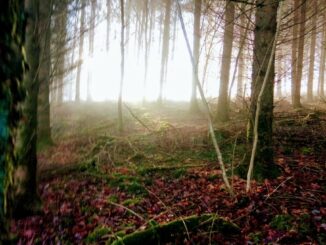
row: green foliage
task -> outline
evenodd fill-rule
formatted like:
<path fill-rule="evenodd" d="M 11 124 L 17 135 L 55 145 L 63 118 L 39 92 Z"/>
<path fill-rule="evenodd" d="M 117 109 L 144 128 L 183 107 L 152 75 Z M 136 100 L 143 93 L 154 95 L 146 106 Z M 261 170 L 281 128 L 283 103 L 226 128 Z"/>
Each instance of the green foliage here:
<path fill-rule="evenodd" d="M 254 233 L 250 233 L 249 236 L 250 239 L 253 244 L 261 244 L 263 237 L 262 233 L 260 232 L 256 232 Z"/>
<path fill-rule="evenodd" d="M 187 171 L 185 170 L 187 169 L 181 168 L 174 170 L 172 174 L 174 178 L 179 178 L 185 175 Z"/>
<path fill-rule="evenodd" d="M 86 237 L 85 241 L 87 244 L 91 243 L 95 243 L 97 242 L 104 236 L 111 232 L 111 229 L 105 226 L 97 226 L 92 232 L 88 234 L 87 239 Z"/>
<path fill-rule="evenodd" d="M 126 200 L 122 202 L 122 205 L 127 206 L 134 206 L 140 203 L 142 200 L 141 198 L 135 197 L 136 198 L 131 198 Z"/>
<path fill-rule="evenodd" d="M 144 195 L 148 193 L 146 189 L 144 187 L 142 183 L 141 185 L 141 180 L 137 177 L 133 176 L 129 176 L 120 174 L 114 174 L 110 180 L 109 183 L 109 185 L 113 187 L 117 187 L 124 191 L 129 192 L 127 193 L 133 194 Z"/>
<path fill-rule="evenodd" d="M 285 214 L 283 215 L 276 215 L 272 220 L 270 223 L 270 226 L 273 228 L 278 229 L 276 230 L 286 231 L 290 230 L 293 225 L 292 223 L 293 221 L 293 217 L 291 215 Z"/>
<path fill-rule="evenodd" d="M 301 150 L 302 154 L 307 155 L 309 155 L 313 153 L 313 148 L 309 147 L 302 147 Z"/>

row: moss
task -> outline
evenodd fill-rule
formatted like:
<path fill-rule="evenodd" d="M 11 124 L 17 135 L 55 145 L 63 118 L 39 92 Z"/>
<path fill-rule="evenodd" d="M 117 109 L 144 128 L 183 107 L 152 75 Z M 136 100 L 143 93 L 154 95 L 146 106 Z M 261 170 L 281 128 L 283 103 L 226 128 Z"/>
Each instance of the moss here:
<path fill-rule="evenodd" d="M 118 196 L 114 195 L 110 195 L 108 198 L 109 203 L 110 202 L 117 203 L 119 200 Z"/>
<path fill-rule="evenodd" d="M 88 234 L 87 238 L 85 240 L 86 243 L 93 243 L 97 242 L 104 236 L 111 232 L 111 229 L 105 226 L 97 226 L 92 232 Z"/>
<path fill-rule="evenodd" d="M 251 233 L 248 235 L 250 239 L 251 244 L 261 244 L 263 237 L 262 233 L 260 232 L 254 232 L 256 233 Z"/>
<path fill-rule="evenodd" d="M 177 169 L 173 171 L 172 176 L 175 178 L 179 178 L 183 176 L 187 173 L 186 169 L 182 168 L 178 169 Z"/>
<path fill-rule="evenodd" d="M 140 203 L 142 200 L 143 199 L 139 198 L 135 197 L 137 198 L 131 198 L 126 200 L 122 202 L 122 205 L 127 206 L 134 206 Z"/>
<path fill-rule="evenodd" d="M 287 231 L 291 229 L 293 225 L 292 223 L 293 221 L 293 217 L 291 215 L 285 214 L 283 215 L 276 215 L 272 220 L 270 223 L 270 226 L 275 229 L 282 231 Z"/>
<path fill-rule="evenodd" d="M 186 231 L 185 226 L 186 225 L 188 231 L 192 231 L 199 228 L 203 228 L 210 229 L 214 220 L 214 225 L 213 230 L 218 231 L 226 235 L 234 235 L 240 233 L 240 229 L 234 224 L 212 214 L 207 214 L 200 216 L 191 216 L 181 219 L 176 220 L 171 222 L 159 225 L 154 225 L 146 230 L 137 232 L 130 234 L 118 239 L 112 243 L 112 245 L 125 244 L 123 245 L 134 244 L 132 245 L 141 244 L 164 244 L 169 242 L 173 242 L 177 236 L 185 236 Z"/>

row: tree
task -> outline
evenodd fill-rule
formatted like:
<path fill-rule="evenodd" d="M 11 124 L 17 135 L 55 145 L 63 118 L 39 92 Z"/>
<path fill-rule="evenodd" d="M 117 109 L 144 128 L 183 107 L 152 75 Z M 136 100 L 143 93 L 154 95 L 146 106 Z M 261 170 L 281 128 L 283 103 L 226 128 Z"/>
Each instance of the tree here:
<path fill-rule="evenodd" d="M 221 69 L 221 75 L 219 93 L 218 101 L 217 116 L 217 121 L 224 122 L 229 120 L 229 110 L 228 93 L 229 83 L 230 71 L 231 61 L 233 42 L 234 20 L 235 10 L 234 3 L 230 1 L 226 1 L 225 18 L 225 25 L 223 43 L 223 49 Z"/>
<path fill-rule="evenodd" d="M 95 24 L 96 10 L 97 0 L 91 0 L 91 13 L 90 18 L 89 37 L 89 60 L 92 60 L 94 51 L 94 46 L 95 28 Z M 88 67 L 87 80 L 87 101 L 89 101 L 92 99 L 91 96 L 91 91 L 92 73 L 91 66 L 89 63 Z"/>
<path fill-rule="evenodd" d="M 107 30 L 106 45 L 106 49 L 107 53 L 109 51 L 110 43 L 110 39 L 111 23 L 111 11 L 112 7 L 111 6 L 111 1 L 113 0 L 108 0 L 106 1 L 107 11 L 107 17 L 106 15 L 107 21 Z"/>
<path fill-rule="evenodd" d="M 193 55 L 195 63 L 195 70 L 197 70 L 193 72 L 192 86 L 192 90 L 191 101 L 190 110 L 195 112 L 198 111 L 197 95 L 196 91 L 197 91 L 196 81 L 196 77 L 198 73 L 199 58 L 200 40 L 201 32 L 200 28 L 201 12 L 202 4 L 202 0 L 194 0 L 194 20 L 193 41 Z"/>
<path fill-rule="evenodd" d="M 297 65 L 298 59 L 297 55 L 298 47 L 298 33 L 299 13 L 299 4 L 300 4 L 298 0 L 293 0 L 294 7 L 293 12 L 294 16 L 293 18 L 292 37 L 292 58 L 291 56 L 292 61 L 291 80 L 292 80 L 291 89 L 292 103 L 294 106 L 295 102 L 295 96 L 297 93 L 297 83 L 298 79 L 297 74 L 298 76 L 297 69 Z"/>
<path fill-rule="evenodd" d="M 307 86 L 307 98 L 308 102 L 311 102 L 313 99 L 313 85 L 314 75 L 315 55 L 316 39 L 317 33 L 316 29 L 317 25 L 317 10 L 318 12 L 317 5 L 317 0 L 314 1 L 313 2 L 312 0 L 314 13 L 312 19 L 312 31 L 310 47 L 309 69 L 308 81 Z"/>
<path fill-rule="evenodd" d="M 165 82 L 166 78 L 168 61 L 169 54 L 170 30 L 170 24 L 171 10 L 172 0 L 166 0 L 165 3 L 165 15 L 164 20 L 163 41 L 162 48 L 161 63 L 160 80 L 160 84 L 158 102 L 159 105 L 162 105 L 163 99 L 163 86 Z"/>
<path fill-rule="evenodd" d="M 55 15 L 54 36 L 53 34 L 54 39 L 55 51 L 54 57 L 56 61 L 55 62 L 54 71 L 55 69 L 55 77 L 54 81 L 56 81 L 55 85 L 56 99 L 56 103 L 62 103 L 64 98 L 64 81 L 66 70 L 65 72 L 66 64 L 65 59 L 67 52 L 66 46 L 67 40 L 67 31 L 68 9 L 68 0 L 60 0 L 54 2 L 56 11 Z"/>
<path fill-rule="evenodd" d="M 294 8 L 295 14 L 295 20 L 299 21 L 300 24 L 299 29 L 299 37 L 296 37 L 296 30 L 292 33 L 294 33 L 294 39 L 298 38 L 298 45 L 296 40 L 294 40 L 295 44 L 292 48 L 296 48 L 297 46 L 297 50 L 294 50 L 296 58 L 296 62 L 295 63 L 296 67 L 294 72 L 296 73 L 294 77 L 293 83 L 292 98 L 292 103 L 294 108 L 298 108 L 301 107 L 300 96 L 301 98 L 301 82 L 302 78 L 303 62 L 304 50 L 305 30 L 306 8 L 306 0 L 301 0 L 299 9 L 296 9 L 297 5 L 299 1 L 295 0 L 295 10 Z M 300 9 L 300 15 L 297 14 Z M 295 22 L 295 26 L 298 23 L 298 22 Z"/>
<path fill-rule="evenodd" d="M 86 0 L 81 0 L 81 11 L 80 26 L 79 31 L 80 35 L 79 40 L 79 54 L 77 70 L 76 83 L 76 87 L 75 100 L 76 102 L 80 102 L 80 87 L 81 75 L 81 71 L 83 60 L 84 39 L 85 23 L 85 12 Z"/>
<path fill-rule="evenodd" d="M 50 123 L 50 108 L 49 93 L 51 70 L 51 18 L 53 5 L 51 4 L 41 4 L 40 7 L 45 8 L 40 11 L 40 33 L 45 33 L 40 38 L 40 61 L 39 78 L 40 84 L 39 99 L 38 118 L 38 141 L 46 144 L 50 144 L 52 143 Z"/>
<path fill-rule="evenodd" d="M 22 125 L 21 136 L 21 146 L 19 150 L 20 155 L 19 164 L 25 169 L 25 178 L 22 184 L 22 190 L 15 199 L 15 210 L 14 214 L 17 216 L 24 216 L 38 211 L 40 207 L 40 201 L 37 189 L 37 157 L 36 153 L 37 137 L 37 115 L 38 103 L 39 81 L 39 75 L 38 73 L 40 57 L 40 35 L 44 33 L 40 33 L 39 24 L 40 17 L 39 10 L 45 10 L 44 5 L 48 5 L 48 3 L 44 1 L 34 0 L 26 0 L 26 11 L 29 17 L 27 22 L 26 33 L 26 53 L 29 69 L 24 78 L 24 83 L 27 93 L 26 99 L 23 106 L 23 115 L 24 119 Z"/>
<path fill-rule="evenodd" d="M 325 95 L 324 92 L 324 84 L 325 68 L 326 50 L 326 29 L 325 25 L 326 21 L 326 15 L 324 12 L 323 14 L 323 20 L 322 37 L 321 47 L 322 47 L 320 59 L 319 71 L 318 86 L 318 95 L 323 99 Z"/>
<path fill-rule="evenodd" d="M 15 0 L 3 1 L 0 10 L 0 25 L 1 29 L 0 36 L 0 97 L 0 241 L 6 244 L 8 237 L 8 225 L 9 209 L 11 206 L 8 202 L 9 189 L 11 184 L 11 179 L 13 168 L 16 162 L 14 155 L 14 151 L 15 145 L 14 140 L 17 130 L 17 125 L 21 117 L 20 108 L 19 103 L 24 99 L 24 92 L 22 83 L 25 66 L 23 52 L 24 35 L 25 31 L 24 10 L 24 5 L 23 1 Z"/>
<path fill-rule="evenodd" d="M 273 162 L 273 113 L 274 81 L 275 73 L 274 75 L 275 48 L 272 47 L 275 45 L 277 17 L 278 1 L 270 0 L 258 0 L 256 3 L 256 10 L 254 36 L 253 65 L 252 75 L 251 96 L 249 130 L 250 130 L 249 134 L 252 140 L 254 135 L 258 141 L 254 145 L 256 148 L 253 160 L 255 161 L 256 166 L 253 170 L 253 176 L 260 180 L 266 178 L 278 176 L 278 168 Z M 247 172 L 251 175 L 252 169 Z"/>
<path fill-rule="evenodd" d="M 120 42 L 121 58 L 121 64 L 120 83 L 119 93 L 118 102 L 118 124 L 119 132 L 122 133 L 123 131 L 123 125 L 122 106 L 122 96 L 123 90 L 124 76 L 125 60 L 124 62 L 125 56 L 125 46 L 124 48 L 125 42 L 125 29 L 124 4 L 124 0 L 120 0 L 120 4 L 121 22 L 121 38 Z"/>

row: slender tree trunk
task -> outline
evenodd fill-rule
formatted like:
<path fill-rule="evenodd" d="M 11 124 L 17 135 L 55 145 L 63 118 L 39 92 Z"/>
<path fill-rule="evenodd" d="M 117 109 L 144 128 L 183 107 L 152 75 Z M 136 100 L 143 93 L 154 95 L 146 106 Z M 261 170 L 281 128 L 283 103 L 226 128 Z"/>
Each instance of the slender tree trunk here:
<path fill-rule="evenodd" d="M 301 106 L 301 101 L 300 103 L 301 97 L 301 84 L 303 68 L 304 45 L 305 35 L 305 30 L 306 10 L 306 0 L 301 0 L 300 15 L 300 23 L 299 40 L 298 47 L 297 68 L 297 74 L 296 78 L 297 78 L 295 85 L 293 101 L 293 107 L 296 108 L 300 108 Z"/>
<path fill-rule="evenodd" d="M 230 72 L 231 61 L 233 41 L 234 21 L 235 11 L 235 7 L 233 2 L 227 1 L 226 5 L 225 16 L 225 26 L 223 42 L 223 49 L 221 69 L 221 74 L 219 94 L 218 102 L 217 115 L 217 120 L 220 122 L 224 122 L 229 120 L 229 113 L 228 92 Z"/>
<path fill-rule="evenodd" d="M 84 39 L 85 23 L 85 14 L 86 0 L 81 0 L 81 16 L 80 21 L 79 36 L 79 54 L 77 71 L 76 82 L 75 102 L 80 102 L 80 88 L 81 76 L 81 72 L 83 60 Z"/>
<path fill-rule="evenodd" d="M 196 82 L 198 72 L 199 60 L 200 39 L 201 35 L 200 24 L 201 16 L 202 0 L 194 0 L 194 20 L 193 41 L 193 56 L 195 63 L 195 71 L 193 71 L 192 84 L 192 90 L 190 110 L 194 112 L 195 112 L 199 110 L 197 99 L 197 80 Z"/>
<path fill-rule="evenodd" d="M 49 6 L 45 1 L 33 0 L 26 0 L 26 11 L 29 17 L 27 22 L 26 35 L 26 51 L 27 61 L 29 65 L 29 69 L 25 77 L 24 82 L 27 93 L 27 96 L 23 108 L 24 122 L 22 126 L 21 135 L 20 164 L 26 172 L 24 181 L 22 184 L 22 190 L 16 198 L 16 201 L 14 209 L 14 215 L 18 217 L 32 214 L 33 213 L 40 208 L 40 201 L 37 189 L 37 157 L 36 153 L 37 137 L 37 116 L 38 100 L 39 84 L 38 75 L 40 53 L 39 38 L 39 6 L 41 11 L 42 11 Z"/>
<path fill-rule="evenodd" d="M 278 58 L 275 62 L 277 67 L 276 74 L 277 72 L 276 88 L 277 98 L 282 98 L 282 50 L 283 49 L 279 48 L 279 53 Z"/>
<path fill-rule="evenodd" d="M 309 69 L 308 81 L 307 86 L 307 98 L 308 102 L 314 101 L 313 100 L 313 90 L 314 72 L 315 58 L 316 38 L 317 34 L 316 30 L 317 26 L 317 11 L 318 13 L 317 4 L 317 0 L 315 0 L 314 2 L 313 0 L 313 5 L 314 15 L 312 21 L 312 31 L 310 47 Z"/>
<path fill-rule="evenodd" d="M 12 207 L 10 195 L 10 191 L 12 175 L 12 170 L 16 162 L 14 154 L 15 142 L 18 122 L 20 118 L 20 108 L 18 105 L 23 99 L 23 88 L 22 83 L 24 72 L 24 67 L 23 46 L 25 29 L 24 14 L 24 2 L 19 0 L 14 0 L 10 1 L 2 1 L 0 11 L 0 25 L 2 29 L 0 33 L 0 62 L 1 66 L 0 77 L 0 119 L 2 132 L 0 134 L 0 242 L 4 244 L 11 244 L 8 234 L 9 226 L 10 210 Z"/>
<path fill-rule="evenodd" d="M 109 51 L 110 43 L 110 39 L 111 23 L 111 10 L 112 12 L 111 1 L 113 0 L 106 0 L 107 12 L 107 28 L 106 45 L 106 49 L 107 53 Z"/>
<path fill-rule="evenodd" d="M 274 81 L 275 45 L 274 41 L 276 33 L 278 1 L 270 0 L 258 0 L 255 20 L 254 43 L 254 54 L 252 78 L 250 114 L 250 131 L 249 133 L 251 141 L 254 137 L 255 156 L 252 160 L 256 163 L 256 167 L 249 170 L 248 173 L 251 177 L 252 170 L 254 178 L 261 180 L 265 178 L 278 176 L 279 172 L 273 161 L 273 108 L 274 86 Z"/>
<path fill-rule="evenodd" d="M 121 21 L 121 38 L 120 42 L 121 56 L 121 67 L 120 82 L 120 86 L 118 102 L 118 124 L 119 132 L 122 133 L 123 131 L 123 124 L 122 105 L 122 95 L 123 91 L 124 75 L 124 70 L 125 66 L 124 62 L 125 54 L 124 45 L 125 39 L 124 41 L 125 29 L 124 10 L 124 0 L 120 0 Z"/>
<path fill-rule="evenodd" d="M 324 90 L 324 84 L 325 68 L 326 50 L 326 25 L 325 27 L 326 19 L 326 15 L 324 12 L 323 17 L 323 23 L 324 23 L 322 31 L 322 43 L 321 47 L 322 47 L 320 60 L 319 71 L 318 85 L 319 97 L 322 99 L 324 99 L 325 95 Z"/>
<path fill-rule="evenodd" d="M 244 87 L 243 85 L 245 68 L 244 51 L 245 42 L 247 30 L 244 30 L 246 29 L 240 27 L 240 45 L 244 47 L 242 47 L 239 48 L 239 62 L 238 67 L 237 86 L 237 94 L 236 96 L 239 100 L 243 95 Z M 246 20 L 246 16 L 244 12 L 245 10 L 245 6 L 246 5 L 242 4 L 241 11 L 243 11 L 243 13 L 241 13 L 240 22 L 243 24 L 247 22 Z M 243 41 L 243 45 L 242 44 Z"/>
<path fill-rule="evenodd" d="M 294 15 L 293 19 L 294 21 L 292 29 L 292 64 L 291 69 L 292 67 L 291 74 L 292 82 L 291 87 L 291 91 L 292 103 L 294 106 L 295 102 L 295 94 L 297 94 L 296 89 L 297 91 L 297 80 L 298 82 L 297 72 L 298 56 L 297 58 L 298 44 L 298 37 L 299 15 L 299 8 L 300 4 L 299 0 L 293 0 L 294 10 Z"/>
<path fill-rule="evenodd" d="M 146 91 L 148 72 L 148 62 L 150 50 L 150 41 L 151 37 L 148 34 L 148 29 L 149 11 L 149 1 L 147 0 L 145 0 L 144 5 L 145 10 L 144 16 L 145 14 L 145 31 L 144 29 L 145 36 L 144 61 L 145 65 L 144 74 L 143 88 L 144 94 L 143 99 L 143 103 L 145 103 L 146 99 Z"/>
<path fill-rule="evenodd" d="M 44 144 L 50 144 L 52 143 L 50 123 L 50 108 L 49 93 L 51 65 L 51 30 L 51 26 L 52 4 L 42 4 L 42 8 L 43 6 L 45 10 L 40 12 L 40 19 L 41 23 L 40 29 L 40 33 L 43 33 L 45 35 L 40 35 L 40 65 L 39 74 L 40 88 L 39 95 L 38 122 L 38 141 Z"/>
<path fill-rule="evenodd" d="M 87 101 L 91 101 L 92 99 L 91 93 L 92 73 L 92 68 L 93 64 L 92 59 L 93 61 L 94 47 L 95 28 L 96 8 L 97 0 L 91 0 L 91 13 L 90 20 L 89 39 L 89 59 L 91 62 L 92 63 L 88 65 L 87 84 Z"/>
<path fill-rule="evenodd" d="M 61 1 L 57 3 L 58 5 L 59 12 L 57 13 L 58 17 L 58 27 L 56 31 L 57 31 L 57 50 L 59 53 L 58 57 L 57 72 L 57 92 L 58 90 L 57 99 L 56 103 L 62 103 L 64 99 L 64 91 L 65 83 L 64 85 L 65 72 L 65 68 L 66 62 L 65 64 L 66 49 L 67 31 L 67 27 L 66 27 L 68 15 L 67 2 L 65 1 Z"/>
<path fill-rule="evenodd" d="M 162 105 L 163 99 L 163 87 L 166 80 L 167 69 L 169 53 L 170 25 L 171 10 L 172 0 L 167 0 L 165 4 L 165 14 L 164 23 L 163 38 L 162 51 L 161 62 L 160 83 L 158 102 L 159 105 Z"/>

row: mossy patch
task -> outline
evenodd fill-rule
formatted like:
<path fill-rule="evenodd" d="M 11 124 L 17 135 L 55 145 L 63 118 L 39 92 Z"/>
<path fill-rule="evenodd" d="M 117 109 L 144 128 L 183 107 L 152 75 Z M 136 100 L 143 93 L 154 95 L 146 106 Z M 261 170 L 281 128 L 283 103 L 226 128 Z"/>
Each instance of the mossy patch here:
<path fill-rule="evenodd" d="M 104 236 L 110 233 L 111 232 L 111 228 L 104 226 L 98 226 L 90 233 L 88 235 L 85 240 L 86 244 L 93 244 L 99 241 Z"/>
<path fill-rule="evenodd" d="M 292 216 L 287 214 L 284 214 L 280 215 L 276 215 L 272 220 L 270 223 L 270 226 L 275 229 L 282 231 L 287 231 L 291 229 L 293 225 L 293 220 L 294 220 Z"/>

